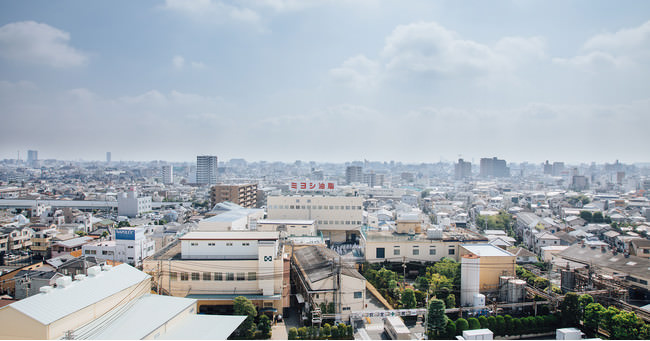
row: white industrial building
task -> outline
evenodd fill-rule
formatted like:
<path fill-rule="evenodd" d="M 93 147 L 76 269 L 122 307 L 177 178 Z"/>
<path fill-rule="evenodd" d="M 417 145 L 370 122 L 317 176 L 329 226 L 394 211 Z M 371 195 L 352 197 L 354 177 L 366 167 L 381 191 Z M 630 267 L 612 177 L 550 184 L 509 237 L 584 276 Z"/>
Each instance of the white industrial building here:
<path fill-rule="evenodd" d="M 97 243 L 83 245 L 82 250 L 84 255 L 93 256 L 98 259 L 116 261 L 130 264 L 134 266 L 141 266 L 142 260 L 154 254 L 155 252 L 155 241 L 150 239 L 145 236 L 145 228 L 141 227 L 126 227 L 115 230 L 115 240 L 107 241 L 101 241 Z"/>
<path fill-rule="evenodd" d="M 122 216 L 131 217 L 136 217 L 141 214 L 152 210 L 152 198 L 148 196 L 139 197 L 137 191 L 133 189 L 127 192 L 123 192 L 118 195 L 118 215 Z"/>

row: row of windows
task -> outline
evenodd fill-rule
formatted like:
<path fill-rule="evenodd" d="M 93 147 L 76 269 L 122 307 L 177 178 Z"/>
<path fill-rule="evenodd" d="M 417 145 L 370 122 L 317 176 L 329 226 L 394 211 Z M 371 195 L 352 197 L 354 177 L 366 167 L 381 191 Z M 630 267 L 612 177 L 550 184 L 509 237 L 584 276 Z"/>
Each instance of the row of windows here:
<path fill-rule="evenodd" d="M 347 206 L 339 205 L 271 205 L 270 209 L 271 208 L 276 209 L 303 209 L 334 210 L 361 210 L 363 206 L 353 206 L 345 205 Z"/>
<path fill-rule="evenodd" d="M 349 221 L 329 220 L 318 220 L 318 224 L 323 225 L 329 225 L 327 224 L 336 225 L 342 224 L 349 225 L 361 225 L 361 221 Z"/>
<path fill-rule="evenodd" d="M 385 248 L 376 248 L 376 258 L 385 258 Z M 420 250 L 419 246 L 413 246 L 411 252 L 412 256 L 416 256 L 420 255 Z M 393 256 L 401 256 L 401 250 L 400 246 L 394 246 L 393 251 Z M 436 255 L 437 253 L 435 246 L 429 246 L 429 255 Z M 448 255 L 455 255 L 455 248 L 451 245 L 448 250 Z"/>
<path fill-rule="evenodd" d="M 250 246 L 250 242 L 243 242 L 242 241 L 241 246 Z M 197 246 L 200 244 L 197 242 L 191 242 L 190 245 L 193 246 Z M 208 242 L 208 246 L 216 246 L 216 243 L 212 242 Z M 232 242 L 228 242 L 227 241 L 226 246 L 233 246 L 233 244 Z"/>
<path fill-rule="evenodd" d="M 178 280 L 179 275 L 180 273 L 180 281 L 187 281 L 191 279 L 193 281 L 223 281 L 224 279 L 227 281 L 246 281 L 244 280 L 252 281 L 257 280 L 257 276 L 256 272 L 248 272 L 247 274 L 244 272 L 233 273 L 229 272 L 225 273 L 219 272 L 202 272 L 204 273 L 194 272 L 190 273 L 186 272 L 170 272 L 170 280 Z"/>

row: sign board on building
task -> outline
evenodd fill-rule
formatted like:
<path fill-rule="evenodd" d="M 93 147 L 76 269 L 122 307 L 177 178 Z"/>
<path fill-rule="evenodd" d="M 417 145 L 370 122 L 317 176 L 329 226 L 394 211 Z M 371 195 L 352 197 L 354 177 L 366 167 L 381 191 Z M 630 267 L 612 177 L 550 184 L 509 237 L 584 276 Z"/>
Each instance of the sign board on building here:
<path fill-rule="evenodd" d="M 135 240 L 135 230 L 129 229 L 116 229 L 115 232 L 116 239 L 121 240 Z"/>
<path fill-rule="evenodd" d="M 292 181 L 290 184 L 290 190 L 295 191 L 331 191 L 335 189 L 335 182 L 329 182 L 297 181 Z"/>

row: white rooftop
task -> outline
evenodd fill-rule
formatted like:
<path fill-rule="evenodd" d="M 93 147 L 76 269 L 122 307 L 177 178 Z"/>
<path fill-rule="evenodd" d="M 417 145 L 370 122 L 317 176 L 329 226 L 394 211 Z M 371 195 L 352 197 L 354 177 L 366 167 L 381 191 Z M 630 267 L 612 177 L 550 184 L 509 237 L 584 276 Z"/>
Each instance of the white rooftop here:
<path fill-rule="evenodd" d="M 73 281 L 69 286 L 56 288 L 50 292 L 38 294 L 8 305 L 4 309 L 11 307 L 36 320 L 43 324 L 47 325 L 79 310 L 102 300 L 151 277 L 147 274 L 127 264 L 122 264 L 107 271 L 101 271 L 96 277 L 89 277 L 81 281 Z"/>
<path fill-rule="evenodd" d="M 217 340 L 226 340 L 245 319 L 246 316 L 209 315 L 191 315 L 174 325 L 173 328 L 158 339 L 177 340 L 198 340 L 202 339 Z"/>
<path fill-rule="evenodd" d="M 314 224 L 315 220 L 292 220 L 288 219 L 280 220 L 270 220 L 264 219 L 266 220 L 258 220 L 257 223 L 260 224 L 287 224 L 292 225 L 290 224 L 299 225 L 310 225 Z"/>
<path fill-rule="evenodd" d="M 480 257 L 497 256 L 514 256 L 514 255 L 496 246 L 489 244 L 463 244 L 461 246 L 470 252 Z"/>

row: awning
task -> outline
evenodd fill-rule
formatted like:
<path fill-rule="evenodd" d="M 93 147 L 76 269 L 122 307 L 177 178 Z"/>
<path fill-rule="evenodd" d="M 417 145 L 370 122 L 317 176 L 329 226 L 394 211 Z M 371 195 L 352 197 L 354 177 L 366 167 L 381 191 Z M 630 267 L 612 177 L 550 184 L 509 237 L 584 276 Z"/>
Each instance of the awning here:
<path fill-rule="evenodd" d="M 296 293 L 296 298 L 299 304 L 303 304 L 305 301 L 302 295 L 303 294 L 298 293 L 297 295 Z"/>
<path fill-rule="evenodd" d="M 276 308 L 268 307 L 263 307 L 265 308 L 261 308 L 260 307 L 259 312 L 275 312 L 273 313 L 277 312 L 277 309 Z"/>

